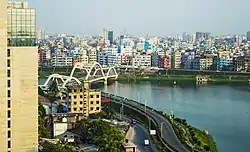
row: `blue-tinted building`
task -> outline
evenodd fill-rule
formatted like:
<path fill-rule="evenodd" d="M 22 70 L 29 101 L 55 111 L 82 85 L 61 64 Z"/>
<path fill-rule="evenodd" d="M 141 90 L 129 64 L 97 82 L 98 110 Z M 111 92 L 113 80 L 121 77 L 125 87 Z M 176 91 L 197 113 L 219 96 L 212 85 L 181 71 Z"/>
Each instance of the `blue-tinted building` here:
<path fill-rule="evenodd" d="M 158 53 L 159 52 L 155 51 L 152 53 L 152 57 L 151 59 L 152 61 L 151 60 L 152 67 L 158 67 Z"/>
<path fill-rule="evenodd" d="M 181 68 L 188 69 L 191 67 L 191 56 L 188 54 L 183 54 L 181 57 L 181 63 L 182 63 L 184 67 Z"/>
<path fill-rule="evenodd" d="M 192 64 L 192 69 L 196 70 L 200 70 L 200 58 L 197 57 L 193 59 Z"/>
<path fill-rule="evenodd" d="M 231 58 L 223 57 L 219 57 L 221 58 L 217 58 L 217 68 L 218 70 L 222 70 L 223 68 L 232 67 L 233 65 L 233 60 Z"/>
<path fill-rule="evenodd" d="M 114 39 L 114 35 L 113 31 L 109 30 L 111 31 L 108 31 L 108 39 L 111 45 L 112 43 L 113 45 Z"/>
<path fill-rule="evenodd" d="M 111 52 L 99 52 L 97 56 L 97 60 L 101 65 L 105 65 L 110 66 L 117 65 L 118 63 L 118 55 L 110 53 Z"/>
<path fill-rule="evenodd" d="M 149 42 L 145 41 L 144 44 L 144 50 L 146 51 L 150 49 L 151 49 L 151 44 Z"/>

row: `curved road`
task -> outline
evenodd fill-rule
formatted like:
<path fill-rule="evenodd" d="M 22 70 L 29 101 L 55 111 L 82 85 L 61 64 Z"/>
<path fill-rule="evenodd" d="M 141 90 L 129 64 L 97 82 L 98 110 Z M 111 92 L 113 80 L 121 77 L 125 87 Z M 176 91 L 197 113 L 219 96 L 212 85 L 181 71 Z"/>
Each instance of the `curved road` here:
<path fill-rule="evenodd" d="M 147 114 L 154 118 L 154 119 L 159 127 L 162 125 L 162 136 L 165 141 L 172 147 L 179 152 L 189 152 L 189 151 L 180 141 L 176 135 L 172 126 L 168 120 L 164 117 L 158 113 L 154 111 L 147 109 Z M 144 106 L 143 106 L 138 103 L 126 99 L 125 101 L 123 97 L 115 96 L 113 96 L 112 98 L 119 102 L 123 101 L 123 104 L 127 106 L 128 107 L 135 107 L 141 109 L 138 111 L 144 111 Z M 105 94 L 106 97 L 110 97 L 110 94 Z"/>
<path fill-rule="evenodd" d="M 146 129 L 141 125 L 137 123 L 133 128 L 134 128 L 135 134 L 134 138 L 132 142 L 136 145 L 137 145 L 137 151 L 140 152 L 158 152 L 152 143 L 152 140 L 151 142 L 150 137 Z M 144 144 L 144 140 L 149 140 L 150 145 L 149 146 L 145 146 Z"/>

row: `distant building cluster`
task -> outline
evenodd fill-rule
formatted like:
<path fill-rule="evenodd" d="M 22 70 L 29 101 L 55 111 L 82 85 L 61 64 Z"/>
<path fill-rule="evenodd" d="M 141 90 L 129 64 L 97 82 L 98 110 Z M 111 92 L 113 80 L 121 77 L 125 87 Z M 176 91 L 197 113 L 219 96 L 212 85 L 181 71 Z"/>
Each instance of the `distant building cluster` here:
<path fill-rule="evenodd" d="M 228 71 L 250 71 L 250 51 L 249 47 L 250 33 L 248 31 L 246 36 L 239 35 L 229 36 L 213 37 L 210 33 L 198 32 L 191 34 L 185 33 L 181 36 L 163 38 L 155 37 L 133 37 L 126 34 L 115 37 L 112 30 L 103 29 L 102 36 L 93 37 L 89 36 L 80 37 L 63 34 L 61 34 L 54 36 L 41 36 L 38 42 L 39 46 L 39 66 L 55 66 L 57 67 L 72 66 L 77 62 L 89 63 L 98 62 L 104 66 L 132 66 L 140 68 L 147 68 L 180 69 L 207 70 Z"/>

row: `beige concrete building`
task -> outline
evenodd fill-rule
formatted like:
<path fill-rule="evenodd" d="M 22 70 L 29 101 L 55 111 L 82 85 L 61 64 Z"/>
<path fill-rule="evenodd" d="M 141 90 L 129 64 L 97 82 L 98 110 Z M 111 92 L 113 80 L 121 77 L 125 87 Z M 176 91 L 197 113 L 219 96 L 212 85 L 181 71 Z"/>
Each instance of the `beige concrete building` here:
<path fill-rule="evenodd" d="M 15 2 L 9 2 L 6 0 L 0 0 L 0 49 L 3 51 L 0 51 L 0 110 L 0 151 L 7 152 L 11 151 L 14 152 L 30 152 L 37 151 L 38 143 L 38 90 L 37 91 L 38 81 L 37 77 L 38 75 L 38 49 L 35 44 L 36 35 L 35 10 L 28 7 L 27 3 Z"/>
<path fill-rule="evenodd" d="M 99 113 L 101 110 L 101 92 L 97 90 L 91 89 L 89 87 L 89 82 L 85 82 L 84 86 L 69 86 L 71 92 L 69 96 L 70 100 L 69 103 L 69 112 L 72 113 L 83 114 L 84 117 L 87 118 L 89 114 Z"/>
<path fill-rule="evenodd" d="M 181 64 L 181 52 L 177 51 L 176 52 L 172 52 L 171 55 L 171 64 L 172 68 L 177 69 L 179 69 Z"/>

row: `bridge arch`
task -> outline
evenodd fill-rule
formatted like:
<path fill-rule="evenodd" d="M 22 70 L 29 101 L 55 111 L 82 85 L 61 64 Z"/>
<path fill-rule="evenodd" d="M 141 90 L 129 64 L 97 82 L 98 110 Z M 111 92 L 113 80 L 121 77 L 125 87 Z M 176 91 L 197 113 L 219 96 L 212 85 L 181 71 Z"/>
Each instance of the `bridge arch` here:
<path fill-rule="evenodd" d="M 86 80 L 88 80 L 91 75 L 92 70 L 96 67 L 96 66 L 100 68 L 101 72 L 103 78 L 106 79 L 106 77 L 104 73 L 103 68 L 100 64 L 101 63 L 95 62 L 94 63 L 90 68 L 88 73 L 85 79 Z M 94 77 L 96 75 L 97 71 L 96 70 L 98 69 L 96 69 L 93 75 Z"/>
<path fill-rule="evenodd" d="M 64 82 L 63 77 L 59 74 L 53 74 L 51 75 L 50 75 L 47 79 L 44 84 L 44 86 L 48 86 L 48 85 L 52 78 L 53 81 L 56 77 L 57 78 L 62 80 L 62 82 Z"/>
<path fill-rule="evenodd" d="M 114 67 L 110 67 L 108 70 L 107 75 L 106 73 L 106 77 L 109 77 L 109 75 L 111 71 L 112 70 L 113 70 L 116 76 L 117 79 L 118 76 L 116 70 Z"/>

